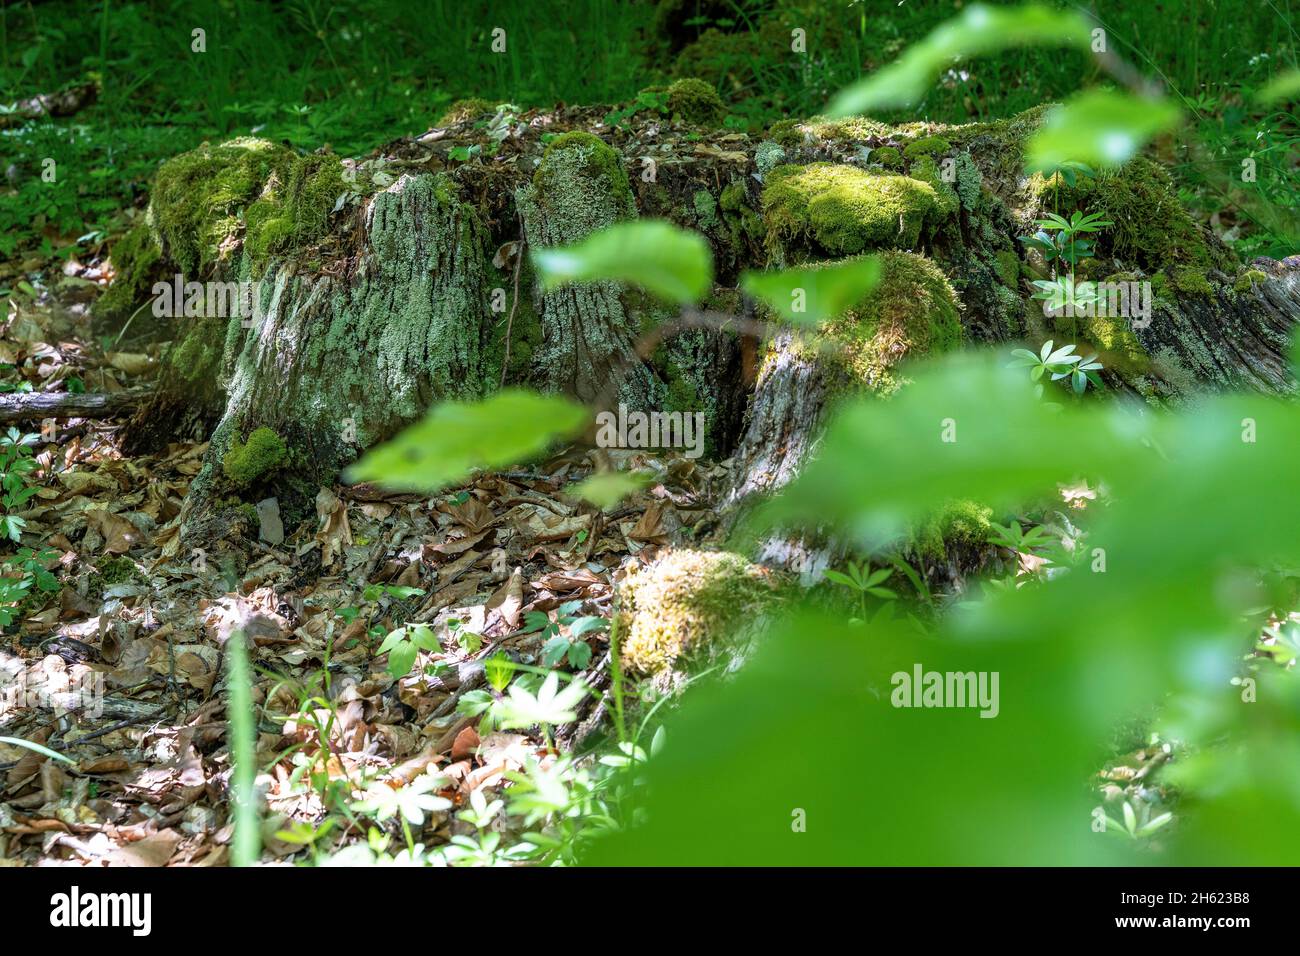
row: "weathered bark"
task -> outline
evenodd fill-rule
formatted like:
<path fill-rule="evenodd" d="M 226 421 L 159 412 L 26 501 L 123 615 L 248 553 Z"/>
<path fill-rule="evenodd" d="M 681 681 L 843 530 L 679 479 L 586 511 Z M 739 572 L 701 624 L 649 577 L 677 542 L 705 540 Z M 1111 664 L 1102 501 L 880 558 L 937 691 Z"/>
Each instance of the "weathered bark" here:
<path fill-rule="evenodd" d="M 1179 295 L 1173 303 L 1158 305 L 1150 325 L 1134 328 L 1134 333 L 1164 377 L 1168 392 L 1183 398 L 1197 391 L 1252 390 L 1273 393 L 1294 392 L 1297 383 L 1287 358 L 1290 339 L 1300 318 L 1300 257 L 1280 262 L 1259 258 L 1252 266 L 1267 276 L 1239 293 L 1231 288 L 1231 278 L 1220 274 L 1212 295 Z"/>
<path fill-rule="evenodd" d="M 365 211 L 359 252 L 338 271 L 309 272 L 292 262 L 274 263 L 258 283 L 261 316 L 232 318 L 227 326 L 223 375 L 225 404 L 202 469 L 191 488 L 182 522 L 186 525 L 222 491 L 222 457 L 255 428 L 266 427 L 281 435 L 293 453 L 285 468 L 267 479 L 291 512 L 304 512 L 321 483 L 327 483 L 366 446 L 389 437 L 439 399 L 479 397 L 489 389 L 482 354 L 489 327 L 489 298 L 484 259 L 485 235 L 473 209 L 459 200 L 449 182 L 430 175 L 406 176 L 374 196 Z"/>
<path fill-rule="evenodd" d="M 662 403 L 662 387 L 635 352 L 636 332 L 624 307 L 622 289 L 614 282 L 595 282 L 570 285 L 542 294 L 539 312 L 544 342 L 536 357 L 538 380 L 544 387 L 574 396 L 585 402 L 615 407 L 620 401 L 633 409 L 653 409 Z M 516 199 L 528 244 L 533 248 L 551 248 L 579 242 L 595 232 L 636 214 L 635 204 L 622 161 L 612 149 L 596 137 L 578 133 L 572 141 L 559 141 L 546 151 L 533 181 L 517 191 Z"/>

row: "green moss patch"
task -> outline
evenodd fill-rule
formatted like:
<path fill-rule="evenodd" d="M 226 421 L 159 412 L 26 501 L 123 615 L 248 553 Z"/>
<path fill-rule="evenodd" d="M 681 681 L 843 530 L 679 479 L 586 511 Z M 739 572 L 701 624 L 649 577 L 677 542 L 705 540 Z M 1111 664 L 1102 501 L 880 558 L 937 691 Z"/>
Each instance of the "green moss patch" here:
<path fill-rule="evenodd" d="M 101 598 L 107 588 L 120 584 L 135 583 L 143 583 L 144 579 L 133 560 L 124 555 L 106 558 L 100 561 L 96 569 L 87 580 L 88 595 L 97 600 Z"/>
<path fill-rule="evenodd" d="M 1000 250 L 995 255 L 995 261 L 997 274 L 1002 283 L 1009 288 L 1015 290 L 1019 288 L 1019 280 L 1021 264 L 1019 257 L 1014 250 Z"/>
<path fill-rule="evenodd" d="M 935 156 L 949 151 L 951 147 L 949 140 L 938 136 L 927 136 L 913 141 L 904 148 L 903 153 L 905 158 L 912 159 L 924 156 Z"/>
<path fill-rule="evenodd" d="M 287 448 L 282 438 L 270 428 L 260 427 L 253 431 L 246 442 L 234 441 L 222 459 L 222 470 L 227 479 L 236 487 L 246 487 L 281 466 L 287 457 Z"/>
<path fill-rule="evenodd" d="M 850 255 L 872 247 L 916 247 L 926 219 L 940 210 L 941 202 L 933 186 L 907 177 L 869 172 L 850 166 L 815 162 L 806 166 L 784 165 L 771 171 L 763 196 L 763 210 L 770 242 L 782 245 L 792 241 L 812 241 L 831 254 Z"/>
<path fill-rule="evenodd" d="M 958 300 L 944 273 L 930 260 L 917 254 L 893 251 L 880 254 L 883 275 L 877 287 L 857 306 L 830 323 L 823 329 L 823 335 L 842 346 L 835 353 L 842 372 L 856 385 L 884 395 L 902 384 L 896 369 L 905 359 L 952 350 L 960 344 L 962 337 Z"/>
<path fill-rule="evenodd" d="M 278 172 L 246 212 L 247 230 L 245 249 L 255 269 L 265 265 L 271 256 L 303 247 L 317 240 L 324 234 L 329 216 L 338 198 L 345 190 L 341 162 L 337 156 L 314 154 L 296 158 L 291 164 L 286 178 L 281 183 Z"/>
<path fill-rule="evenodd" d="M 165 255 L 184 272 L 196 274 L 201 267 L 216 261 L 222 244 L 236 235 L 242 224 L 241 213 L 260 193 L 273 174 L 287 177 L 295 157 L 291 150 L 261 139 L 240 138 L 215 146 L 205 145 L 169 160 L 160 167 L 151 192 L 150 220 L 161 241 Z"/>
<path fill-rule="evenodd" d="M 704 655 L 742 626 L 751 623 L 773 600 L 775 593 L 762 570 L 737 554 L 679 549 L 666 553 L 648 566 L 631 571 L 617 586 L 622 626 L 622 664 L 632 674 L 654 674 L 676 664 L 683 655 Z"/>
<path fill-rule="evenodd" d="M 1099 235 L 1098 248 L 1125 262 L 1139 265 L 1149 273 L 1175 265 L 1235 271 L 1235 257 L 1221 244 L 1214 241 L 1196 224 L 1178 199 L 1177 191 L 1169 174 L 1160 164 L 1140 156 L 1116 170 L 1103 173 L 1095 179 L 1080 179 L 1074 187 L 1065 187 L 1057 176 L 1043 183 L 1044 208 L 1078 209 L 1099 214 L 1113 223 Z"/>
<path fill-rule="evenodd" d="M 555 138 L 547 147 L 533 180 L 536 193 L 541 201 L 550 202 L 554 189 L 561 188 L 567 167 L 575 167 L 585 177 L 593 177 L 599 181 L 593 185 L 604 188 L 630 214 L 635 208 L 631 187 L 617 151 L 595 135 L 582 131 L 571 131 Z M 562 202 L 564 197 L 554 197 Z"/>
<path fill-rule="evenodd" d="M 1235 280 L 1233 288 L 1236 292 L 1241 293 L 1248 292 L 1257 284 L 1267 280 L 1269 275 L 1258 269 L 1247 269 Z"/>
<path fill-rule="evenodd" d="M 890 146 L 882 146 L 871 151 L 870 160 L 881 165 L 885 168 L 897 170 L 902 168 L 903 164 L 902 155 L 896 147 Z"/>
<path fill-rule="evenodd" d="M 715 126 L 721 123 L 726 114 L 726 107 L 714 86 L 698 78 L 684 78 L 672 83 L 667 89 L 667 107 L 674 117 L 693 124 Z"/>
<path fill-rule="evenodd" d="M 987 541 L 991 532 L 992 509 L 971 500 L 961 500 L 948 503 L 932 515 L 917 528 L 913 540 L 913 548 L 923 556 L 938 558 L 944 556 L 951 546 L 977 548 Z"/>
<path fill-rule="evenodd" d="M 1130 319 L 1117 316 L 1094 316 L 1090 317 L 1079 317 L 1073 320 L 1080 324 L 1080 337 L 1096 349 L 1104 366 L 1131 374 L 1142 374 L 1150 368 L 1150 356 L 1131 329 Z"/>
<path fill-rule="evenodd" d="M 112 320 L 125 320 L 150 293 L 153 283 L 162 276 L 162 249 L 144 221 L 138 223 L 111 247 L 110 255 L 115 272 L 111 286 L 95 304 L 96 317 Z"/>

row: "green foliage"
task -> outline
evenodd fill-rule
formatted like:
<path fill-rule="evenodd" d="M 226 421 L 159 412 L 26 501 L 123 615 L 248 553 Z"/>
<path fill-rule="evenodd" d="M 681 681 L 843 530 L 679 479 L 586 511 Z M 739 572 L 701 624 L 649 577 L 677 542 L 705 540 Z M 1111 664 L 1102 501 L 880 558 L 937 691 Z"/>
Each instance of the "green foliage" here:
<path fill-rule="evenodd" d="M 412 670 L 419 650 L 437 651 L 441 649 L 437 639 L 432 630 L 424 623 L 396 628 L 391 631 L 376 651 L 377 655 L 388 654 L 388 672 L 396 679 L 406 676 Z"/>
<path fill-rule="evenodd" d="M 15 544 L 20 544 L 27 522 L 19 513 L 40 488 L 30 481 L 37 464 L 30 451 L 40 437 L 33 433 L 23 433 L 11 426 L 0 438 L 0 530 L 5 538 Z M 13 556 L 0 559 L 0 626 L 9 626 L 42 594 L 57 593 L 60 587 L 57 579 L 45 566 L 58 555 L 50 549 L 35 550 L 30 547 L 19 547 Z"/>
<path fill-rule="evenodd" d="M 823 573 L 827 580 L 856 592 L 861 603 L 861 619 L 865 621 L 868 617 L 867 595 L 871 595 L 887 601 L 897 600 L 898 594 L 882 585 L 893 573 L 893 568 L 880 568 L 872 572 L 868 563 L 848 562 L 844 571 L 828 570 Z"/>
<path fill-rule="evenodd" d="M 1121 168 L 1099 172 L 1098 177 L 1079 180 L 1076 185 L 1059 191 L 1053 198 L 1060 208 L 1081 210 L 1090 214 L 1101 215 L 1112 224 L 1098 240 L 1099 251 L 1136 264 L 1151 273 L 1175 264 L 1183 264 L 1230 269 L 1232 258 L 1213 247 L 1180 202 L 1170 174 L 1159 164 L 1143 157 L 1137 157 Z M 1053 179 L 1048 188 L 1057 188 Z"/>
<path fill-rule="evenodd" d="M 1031 137 L 1026 152 L 1026 168 L 1031 171 L 1052 172 L 1065 163 L 1080 163 L 1103 167 L 1119 166 L 1131 160 L 1145 144 L 1156 136 L 1173 128 L 1180 119 L 1180 109 L 1165 100 L 1141 99 L 1131 95 L 1102 90 L 1083 92 L 1047 114 L 1040 130 Z"/>
<path fill-rule="evenodd" d="M 246 442 L 234 441 L 222 458 L 222 471 L 231 484 L 239 488 L 247 487 L 280 467 L 288 457 L 288 450 L 284 441 L 274 430 L 267 427 L 259 427 L 250 433 Z"/>
<path fill-rule="evenodd" d="M 593 616 L 580 616 L 576 614 L 581 605 L 581 601 L 566 602 L 556 609 L 556 616 L 553 621 L 546 612 L 534 611 L 527 612 L 521 633 L 537 633 L 545 642 L 542 649 L 542 662 L 549 667 L 554 667 L 562 660 L 567 660 L 570 666 L 580 671 L 589 664 L 592 654 L 590 646 L 581 639 L 584 635 L 605 629 L 609 622 L 604 618 Z"/>
<path fill-rule="evenodd" d="M 1055 349 L 1053 341 L 1047 340 L 1038 354 L 1026 349 L 1013 349 L 1013 360 L 1008 367 L 1017 368 L 1028 368 L 1030 380 L 1038 384 L 1046 373 L 1052 381 L 1067 380 L 1076 394 L 1082 394 L 1090 383 L 1097 388 L 1104 388 L 1103 383 L 1097 374 L 1102 368 L 1095 355 L 1088 358 L 1074 354 L 1075 344 L 1069 344 Z"/>
<path fill-rule="evenodd" d="M 526 728 L 536 725 L 553 727 L 576 719 L 575 705 L 589 692 L 587 686 L 580 680 L 573 680 L 560 690 L 558 672 L 551 671 L 534 693 L 517 680 L 509 686 L 507 696 L 498 703 L 496 724 L 504 729 Z"/>
<path fill-rule="evenodd" d="M 992 7 L 977 3 L 970 5 L 957 17 L 944 23 L 919 42 L 910 47 L 898 61 L 841 91 L 827 108 L 827 114 L 834 118 L 866 113 L 883 108 L 912 106 L 922 98 L 943 70 L 959 59 L 969 59 L 1020 46 L 1060 45 L 1086 48 L 1089 41 L 1089 23 L 1081 15 L 1034 4 L 1017 7 Z"/>
<path fill-rule="evenodd" d="M 345 473 L 351 482 L 375 481 L 388 487 L 434 492 L 467 478 L 475 469 L 510 466 L 542 452 L 557 441 L 575 436 L 588 420 L 582 407 L 565 398 L 507 389 L 477 403 L 448 402 L 437 405 L 419 422 L 411 426 L 390 441 L 372 449 Z"/>
<path fill-rule="evenodd" d="M 816 325 L 837 317 L 851 306 L 862 301 L 880 281 L 881 263 L 876 257 L 864 257 L 815 267 L 763 273 L 748 271 L 741 276 L 740 286 L 746 293 L 761 300 L 786 320 L 797 324 Z"/>
<path fill-rule="evenodd" d="M 1170 863 L 1280 863 L 1295 855 L 1300 796 L 1292 782 L 1261 771 L 1300 750 L 1293 708 L 1300 682 L 1292 672 L 1261 669 L 1259 702 L 1245 704 L 1230 680 L 1253 644 L 1262 568 L 1300 563 L 1300 545 L 1287 530 L 1300 521 L 1300 502 L 1270 477 L 1292 468 L 1300 432 L 1300 409 L 1265 397 L 1214 397 L 1178 414 L 1144 412 L 1122 404 L 1076 404 L 1053 414 L 989 355 L 962 355 L 914 372 L 914 383 L 888 403 L 864 401 L 841 412 L 826 436 L 820 455 L 769 507 L 764 526 L 835 526 L 864 548 L 882 544 L 943 500 L 974 495 L 1008 509 L 1086 474 L 1106 482 L 1108 505 L 1092 514 L 1084 563 L 1015 587 L 993 589 L 947 616 L 924 641 L 888 621 L 872 622 L 868 642 L 812 611 L 789 615 L 731 683 L 698 690 L 669 729 L 676 744 L 650 765 L 649 824 L 596 847 L 587 860 L 737 863 L 1092 863 L 1128 861 L 1133 840 L 1111 841 L 1088 825 L 1097 801 L 1083 785 L 1101 759 L 1097 741 L 1136 708 L 1171 694 L 1166 721 L 1195 756 L 1175 763 L 1181 785 L 1198 784 L 1168 855 Z M 1000 710 L 992 721 L 957 707 L 918 710 L 893 706 L 891 674 L 922 665 L 930 672 L 1000 674 Z M 995 539 L 1020 551 L 1044 550 L 1048 535 L 1016 524 L 996 530 Z M 699 818 L 693 794 L 715 793 L 726 829 Z M 1150 833 L 1166 825 L 1135 812 L 1127 833 Z M 702 743 L 720 720 L 729 728 L 726 750 Z M 791 808 L 807 811 L 807 832 L 790 832 Z M 853 727 L 853 735 L 808 735 L 808 727 Z M 880 766 L 908 785 L 879 787 Z M 1263 813 L 1268 825 L 1244 826 L 1242 812 Z M 762 755 L 782 754 L 781 774 L 773 774 Z M 816 687 L 816 694 L 789 696 L 790 686 Z M 832 776 L 815 772 L 830 761 L 841 770 Z M 795 709 L 764 706 L 779 697 Z M 1008 788 L 1008 775 L 1031 784 Z"/>
<path fill-rule="evenodd" d="M 645 112 L 663 113 L 667 112 L 668 95 L 665 90 L 654 88 L 649 88 L 639 92 L 633 101 L 625 107 L 609 111 L 604 118 L 603 122 L 610 127 L 618 127 L 635 115 Z"/>
<path fill-rule="evenodd" d="M 957 348 L 963 336 L 957 297 L 942 270 L 931 260 L 914 253 L 891 251 L 878 254 L 881 270 L 879 283 L 861 300 L 822 327 L 823 342 L 832 346 L 831 351 L 821 350 L 821 360 L 838 366 L 848 383 L 877 394 L 889 394 L 907 379 L 901 367 L 908 359 Z M 812 270 L 823 268 L 813 264 Z"/>
<path fill-rule="evenodd" d="M 570 247 L 533 250 L 533 262 L 542 280 L 543 290 L 550 290 L 572 282 L 611 280 L 635 285 L 670 302 L 686 305 L 697 302 L 707 294 L 712 285 L 712 252 L 706 240 L 697 233 L 679 229 L 666 222 L 650 220 L 636 220 L 612 225 Z"/>
<path fill-rule="evenodd" d="M 1068 219 L 1053 213 L 1047 213 L 1044 218 L 1037 221 L 1039 228 L 1034 236 L 1021 236 L 1020 241 L 1042 253 L 1044 259 L 1049 265 L 1059 261 L 1067 263 L 1072 270 L 1080 260 L 1094 256 L 1094 249 L 1090 240 L 1077 238 L 1082 235 L 1098 232 L 1114 223 L 1102 219 L 1100 214 L 1085 215 L 1076 209 Z"/>
<path fill-rule="evenodd" d="M 4 537 L 16 543 L 20 541 L 26 522 L 18 513 L 29 499 L 40 489 L 29 482 L 29 477 L 38 466 L 31 454 L 31 448 L 40 438 L 34 433 L 23 433 L 11 426 L 0 438 L 0 504 L 3 508 L 3 514 L 0 518 L 0 530 Z"/>

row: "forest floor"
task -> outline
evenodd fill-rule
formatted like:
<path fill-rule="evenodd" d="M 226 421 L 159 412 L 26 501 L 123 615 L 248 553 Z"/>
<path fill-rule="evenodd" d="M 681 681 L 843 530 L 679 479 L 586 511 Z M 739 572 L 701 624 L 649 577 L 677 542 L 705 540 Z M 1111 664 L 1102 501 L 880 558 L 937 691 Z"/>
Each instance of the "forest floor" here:
<path fill-rule="evenodd" d="M 659 478 L 615 510 L 602 512 L 564 493 L 566 485 L 592 471 L 589 450 L 562 454 L 532 471 L 489 474 L 438 497 L 386 493 L 369 486 L 321 488 L 314 520 L 279 532 L 277 519 L 235 526 L 225 554 L 182 550 L 178 514 L 206 445 L 174 443 L 156 455 L 129 457 L 119 450 L 120 423 L 78 421 L 57 424 L 34 445 L 39 490 L 23 513 L 26 533 L 52 549 L 45 563 L 62 584 L 6 629 L 0 735 L 23 738 L 66 756 L 73 766 L 0 742 L 0 859 L 10 864 L 63 861 L 91 865 L 218 865 L 228 861 L 230 778 L 222 646 L 236 625 L 253 638 L 260 757 L 269 818 L 263 829 L 265 860 L 297 854 L 304 846 L 274 836 L 292 821 L 318 822 L 326 811 L 311 774 L 355 785 L 365 775 L 405 781 L 436 766 L 449 784 L 442 795 L 459 808 L 480 788 L 491 794 L 531 756 L 544 766 L 593 730 L 593 696 L 551 742 L 535 734 L 499 731 L 480 740 L 475 717 L 460 701 L 470 692 L 490 693 L 483 662 L 502 649 L 523 663 L 539 664 L 552 637 L 593 688 L 608 680 L 609 637 L 599 628 L 567 641 L 568 624 L 585 617 L 609 618 L 618 572 L 711 524 L 710 498 L 726 469 L 672 454 L 610 451 L 622 466 L 648 469 Z M 30 373 L 34 391 L 121 392 L 150 379 L 157 355 L 119 352 L 90 336 L 88 307 L 105 283 L 105 261 L 25 262 L 0 340 L 0 361 Z M 410 674 L 395 679 L 375 649 L 390 629 L 426 621 L 439 639 L 440 651 L 422 651 Z M 424 841 L 435 845 L 472 828 L 449 811 L 430 817 Z"/>

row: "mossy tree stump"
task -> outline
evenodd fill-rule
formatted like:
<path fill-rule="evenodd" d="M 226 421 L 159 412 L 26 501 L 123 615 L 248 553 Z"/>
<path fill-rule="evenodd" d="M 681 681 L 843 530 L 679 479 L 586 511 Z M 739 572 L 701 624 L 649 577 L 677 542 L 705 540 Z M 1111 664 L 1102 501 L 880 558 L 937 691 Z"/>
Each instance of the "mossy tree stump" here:
<path fill-rule="evenodd" d="M 710 414 L 711 454 L 737 454 L 728 508 L 778 489 L 811 453 L 829 409 L 846 392 L 888 393 L 906 378 L 905 359 L 966 344 L 1055 339 L 1098 349 L 1111 384 L 1163 403 L 1199 389 L 1242 387 L 1291 392 L 1285 342 L 1300 313 L 1296 262 L 1258 261 L 1245 270 L 1179 206 L 1173 185 L 1159 165 L 1144 159 L 1074 187 L 1022 173 L 1023 144 L 1042 117 L 1041 108 L 1007 120 L 953 127 L 922 123 L 889 126 L 871 121 L 783 121 L 761 139 L 718 128 L 716 103 L 685 105 L 685 87 L 672 114 L 635 114 L 615 127 L 603 125 L 604 109 L 526 112 L 505 135 L 488 129 L 492 106 L 461 110 L 425 137 L 399 142 L 362 165 L 364 188 L 348 182 L 339 159 L 248 139 L 201 149 L 163 165 L 146 221 L 113 249 L 119 281 L 102 302 L 101 321 L 120 321 L 147 299 L 149 283 L 178 269 L 189 279 L 260 280 L 264 320 L 256 328 L 214 319 L 170 329 L 158 403 L 135 424 L 141 440 L 160 441 L 182 429 L 211 428 L 212 446 L 187 508 L 187 520 L 229 497 L 221 459 L 259 427 L 271 429 L 286 445 L 285 461 L 241 494 L 275 494 L 304 506 L 362 448 L 391 434 L 440 399 L 479 397 L 508 379 L 594 402 L 684 411 L 693 404 Z M 668 339 L 649 358 L 636 354 L 639 338 L 674 314 L 633 290 L 595 282 L 542 293 L 529 267 L 491 262 L 499 246 L 521 240 L 533 248 L 577 242 L 603 226 L 637 215 L 667 218 L 709 237 L 720 274 L 710 309 L 751 313 L 734 289 L 740 270 L 885 253 L 882 289 L 812 341 L 783 333 L 757 344 L 731 332 L 690 330 Z M 1018 241 L 1044 210 L 1100 212 L 1117 225 L 1100 236 L 1087 278 L 1130 277 L 1153 283 L 1157 302 L 1151 323 L 1098 320 L 1061 325 L 1028 296 L 1041 268 Z"/>

